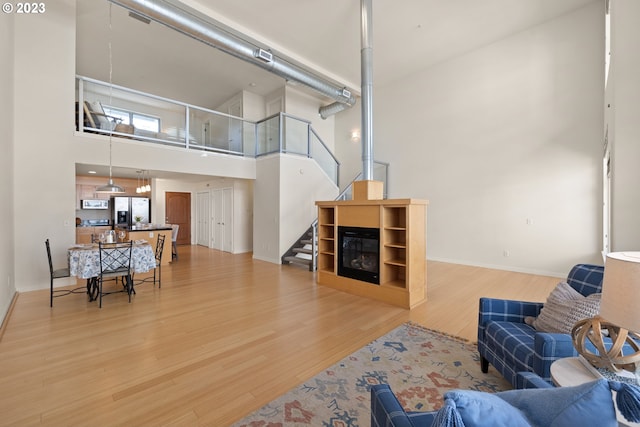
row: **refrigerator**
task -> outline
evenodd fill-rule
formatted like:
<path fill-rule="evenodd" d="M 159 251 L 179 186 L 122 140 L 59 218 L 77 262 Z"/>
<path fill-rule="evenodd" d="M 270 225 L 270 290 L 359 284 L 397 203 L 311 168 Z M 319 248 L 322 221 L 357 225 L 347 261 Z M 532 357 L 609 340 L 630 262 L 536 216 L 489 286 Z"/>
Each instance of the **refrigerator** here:
<path fill-rule="evenodd" d="M 125 197 L 121 196 L 112 198 L 112 218 L 115 225 L 119 226 L 130 227 L 136 224 L 136 217 L 140 217 L 141 219 L 140 223 L 145 224 L 150 223 L 150 199 L 146 197 Z"/>

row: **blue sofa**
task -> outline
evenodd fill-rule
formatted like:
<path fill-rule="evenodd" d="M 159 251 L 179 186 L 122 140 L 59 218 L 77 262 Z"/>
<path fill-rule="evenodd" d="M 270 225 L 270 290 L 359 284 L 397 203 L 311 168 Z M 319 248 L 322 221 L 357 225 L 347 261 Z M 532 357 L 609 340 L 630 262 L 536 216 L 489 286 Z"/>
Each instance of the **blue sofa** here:
<path fill-rule="evenodd" d="M 451 390 L 443 395 L 443 405 L 438 411 L 426 412 L 406 412 L 388 385 L 384 384 L 371 386 L 371 427 L 518 427 L 522 426 L 589 427 L 617 427 L 616 411 L 611 391 L 617 391 L 616 403 L 624 417 L 633 422 L 640 422 L 640 391 L 638 387 L 602 379 L 571 387 L 555 388 L 533 373 L 520 373 L 521 380 L 529 384 L 531 388 L 524 390 L 511 390 L 494 394 L 467 390 Z"/>
<path fill-rule="evenodd" d="M 385 384 L 373 385 L 371 391 L 371 427 L 406 427 L 431 426 L 436 417 L 438 411 L 422 412 L 406 412 L 391 389 L 389 385 Z M 553 386 L 536 375 L 532 373 L 524 373 L 518 373 L 519 381 L 523 386 L 523 388 L 553 388 Z"/>
<path fill-rule="evenodd" d="M 481 360 L 481 371 L 487 373 L 489 364 L 495 367 L 505 379 L 511 382 L 513 388 L 523 388 L 518 372 L 533 372 L 546 381 L 550 381 L 550 365 L 559 358 L 577 356 L 570 335 L 564 334 L 538 332 L 523 319 L 528 316 L 537 317 L 544 303 L 528 302 L 487 298 L 480 298 L 479 305 L 478 338 L 477 346 Z M 604 267 L 590 264 L 578 264 L 572 268 L 566 280 L 569 285 L 583 295 L 601 292 Z"/>

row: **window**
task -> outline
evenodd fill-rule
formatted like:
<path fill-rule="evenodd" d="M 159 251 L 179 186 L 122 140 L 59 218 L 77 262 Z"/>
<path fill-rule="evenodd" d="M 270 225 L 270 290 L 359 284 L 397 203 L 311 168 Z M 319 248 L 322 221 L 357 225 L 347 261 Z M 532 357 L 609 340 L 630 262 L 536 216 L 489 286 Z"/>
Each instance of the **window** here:
<path fill-rule="evenodd" d="M 106 115 L 121 119 L 121 123 L 126 124 L 133 124 L 135 128 L 153 132 L 160 132 L 160 118 L 155 117 L 134 112 L 106 106 L 102 106 Z"/>

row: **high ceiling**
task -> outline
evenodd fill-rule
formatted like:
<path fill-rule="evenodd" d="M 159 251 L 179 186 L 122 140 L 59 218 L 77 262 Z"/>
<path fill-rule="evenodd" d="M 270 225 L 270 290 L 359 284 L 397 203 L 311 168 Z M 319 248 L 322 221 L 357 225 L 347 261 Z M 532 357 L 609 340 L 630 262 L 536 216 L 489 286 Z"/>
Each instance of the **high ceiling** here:
<path fill-rule="evenodd" d="M 106 0 L 77 0 L 77 74 L 109 82 L 111 56 L 111 80 L 116 84 L 209 108 L 215 108 L 243 89 L 264 95 L 283 85 L 283 79 L 257 67 L 179 33 L 156 22 L 146 24 L 130 17 L 127 10 Z M 385 85 L 558 16 L 601 0 L 413 0 L 373 0 L 373 87 Z M 312 70 L 348 87 L 356 94 L 360 89 L 360 0 L 183 0 L 184 4 L 199 11 L 263 44 L 265 48 L 292 59 Z"/>
<path fill-rule="evenodd" d="M 113 69 L 112 78 L 115 83 L 212 108 L 225 101 L 242 89 L 264 94 L 283 84 L 282 79 L 155 22 L 145 24 L 128 16 L 128 11 L 117 5 L 111 7 L 111 31 L 109 27 L 110 2 L 106 0 L 78 0 L 77 55 L 77 73 L 109 81 L 109 40 L 112 44 Z M 560 15 L 600 0 L 421 0 L 373 0 L 373 49 L 374 85 L 384 85 Z M 205 13 L 263 43 L 265 47 L 292 58 L 358 92 L 360 87 L 360 0 L 184 0 L 184 4 Z"/>

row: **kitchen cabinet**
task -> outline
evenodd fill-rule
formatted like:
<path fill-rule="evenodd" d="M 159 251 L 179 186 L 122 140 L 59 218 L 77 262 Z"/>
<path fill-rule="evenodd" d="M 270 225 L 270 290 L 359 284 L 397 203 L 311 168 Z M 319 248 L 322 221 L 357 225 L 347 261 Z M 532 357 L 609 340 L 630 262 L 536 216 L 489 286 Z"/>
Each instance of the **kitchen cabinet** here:
<path fill-rule="evenodd" d="M 96 192 L 98 185 L 82 184 L 76 184 L 76 209 L 81 209 L 81 201 L 84 200 L 98 199 L 101 200 L 109 200 L 112 194 L 108 193 L 100 193 Z"/>
<path fill-rule="evenodd" d="M 76 209 L 81 209 L 81 200 L 94 199 L 108 200 L 114 195 L 111 193 L 100 193 L 96 192 L 97 188 L 107 183 L 108 178 L 102 177 L 76 176 Z M 124 188 L 125 192 L 126 193 L 118 195 L 131 196 L 141 196 L 135 192 L 138 184 L 136 179 L 118 178 L 113 181 Z"/>

